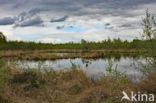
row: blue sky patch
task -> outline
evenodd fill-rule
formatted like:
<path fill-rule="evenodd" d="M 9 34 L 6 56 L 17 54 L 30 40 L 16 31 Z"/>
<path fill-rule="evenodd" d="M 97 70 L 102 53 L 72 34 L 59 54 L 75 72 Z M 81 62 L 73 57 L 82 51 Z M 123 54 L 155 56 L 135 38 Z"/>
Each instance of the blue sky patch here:
<path fill-rule="evenodd" d="M 85 28 L 77 27 L 65 27 L 64 26 L 63 31 L 70 32 L 81 33 L 86 31 L 86 29 Z"/>

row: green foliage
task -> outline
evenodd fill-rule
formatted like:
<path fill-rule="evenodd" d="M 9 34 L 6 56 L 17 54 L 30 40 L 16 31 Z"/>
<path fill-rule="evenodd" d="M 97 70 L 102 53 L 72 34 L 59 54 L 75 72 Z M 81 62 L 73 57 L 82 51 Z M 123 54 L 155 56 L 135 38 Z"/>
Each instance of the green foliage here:
<path fill-rule="evenodd" d="M 107 72 L 111 73 L 113 69 L 112 70 L 113 64 L 111 60 L 109 60 L 108 63 L 109 64 L 106 70 Z"/>
<path fill-rule="evenodd" d="M 2 32 L 0 32 L 0 43 L 6 43 L 6 38 Z"/>
<path fill-rule="evenodd" d="M 76 69 L 76 65 L 75 64 L 71 62 L 72 66 L 72 67 L 70 68 L 75 70 Z"/>
<path fill-rule="evenodd" d="M 156 20 L 154 16 L 153 16 L 149 13 L 148 8 L 146 12 L 146 16 L 143 20 L 143 24 L 142 22 L 143 28 L 143 37 L 145 37 L 148 41 L 149 39 L 149 44 L 148 42 L 149 46 L 147 47 L 150 47 L 145 49 L 148 49 L 149 53 L 148 51 L 149 55 L 150 55 L 155 58 L 156 58 L 156 41 L 155 43 L 156 35 Z"/>
<path fill-rule="evenodd" d="M 156 40 L 155 38 L 151 38 L 151 40 L 144 40 L 134 39 L 134 40 L 130 42 L 126 40 L 124 41 L 123 42 L 120 38 L 114 39 L 112 40 L 108 38 L 108 40 L 106 40 L 99 42 L 89 42 L 83 39 L 82 38 L 81 43 L 73 43 L 73 42 L 61 44 L 57 44 L 41 43 L 31 42 L 15 41 L 6 41 L 4 34 L 3 36 L 3 40 L 1 37 L 0 42 L 0 50 L 32 50 L 39 49 L 37 50 L 44 49 L 42 50 L 49 49 L 80 49 L 86 51 L 88 51 L 94 49 L 136 49 L 141 50 L 139 49 L 144 49 L 144 47 L 148 48 L 150 46 L 149 44 L 152 39 L 152 41 L 153 44 L 156 44 Z M 3 34 L 2 32 L 1 34 Z"/>
<path fill-rule="evenodd" d="M 116 80 L 121 80 L 125 82 L 129 81 L 128 80 L 128 79 L 124 72 L 122 73 L 117 70 L 117 64 L 114 69 L 113 67 L 113 64 L 111 60 L 109 60 L 108 63 L 108 67 L 106 68 L 107 74 L 107 76 L 112 78 Z"/>
<path fill-rule="evenodd" d="M 72 64 L 71 69 L 75 70 L 81 67 L 78 65 L 77 65 L 71 61 L 70 60 L 71 66 Z"/>
<path fill-rule="evenodd" d="M 156 41 L 155 43 L 156 39 L 156 21 L 155 17 L 150 14 L 148 10 L 148 8 L 146 12 L 146 17 L 142 20 L 143 30 L 143 35 L 142 35 L 148 42 L 145 44 L 149 46 L 142 46 L 148 51 L 146 55 L 145 54 L 146 60 L 146 64 L 145 64 L 141 62 L 139 62 L 139 64 L 143 69 L 142 68 L 143 73 L 147 75 L 152 73 L 155 72 L 156 72 Z"/>
<path fill-rule="evenodd" d="M 143 23 L 142 23 L 144 27 L 143 30 L 143 36 L 147 38 L 148 39 L 152 39 L 152 38 L 156 39 L 156 21 L 155 17 L 150 14 L 148 10 L 148 8 L 146 12 L 146 16 L 143 20 Z"/>
<path fill-rule="evenodd" d="M 83 44 L 87 43 L 87 41 L 83 39 L 81 39 L 81 44 Z"/>

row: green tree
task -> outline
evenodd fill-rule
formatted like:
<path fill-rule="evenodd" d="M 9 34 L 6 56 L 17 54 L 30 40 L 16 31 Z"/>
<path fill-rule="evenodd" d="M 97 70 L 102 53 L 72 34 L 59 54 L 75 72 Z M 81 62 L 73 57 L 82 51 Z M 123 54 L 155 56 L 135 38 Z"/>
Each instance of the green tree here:
<path fill-rule="evenodd" d="M 81 44 L 84 44 L 88 42 L 84 39 L 81 39 Z"/>
<path fill-rule="evenodd" d="M 155 45 L 156 41 L 155 43 L 156 37 L 156 21 L 155 17 L 150 14 L 147 8 L 146 12 L 146 16 L 143 20 L 143 24 L 142 22 L 143 28 L 143 37 L 145 37 L 148 41 L 149 39 L 150 44 L 149 47 L 149 51 L 150 51 L 152 56 L 155 58 L 156 54 L 156 43 Z"/>
<path fill-rule="evenodd" d="M 148 51 L 148 56 L 151 56 L 149 57 L 151 58 L 147 57 L 146 61 L 147 59 L 147 63 L 149 63 L 150 67 L 145 66 L 146 68 L 145 67 L 146 72 L 148 70 L 150 72 L 156 71 L 156 21 L 155 17 L 150 14 L 148 10 L 148 8 L 146 12 L 146 16 L 143 20 L 143 24 L 142 22 L 143 26 L 143 37 L 145 37 L 147 41 L 146 44 L 147 45 L 149 46 L 145 46 Z"/>
<path fill-rule="evenodd" d="M 6 38 L 2 32 L 0 32 L 0 40 L 1 44 L 2 42 L 6 42 Z"/>

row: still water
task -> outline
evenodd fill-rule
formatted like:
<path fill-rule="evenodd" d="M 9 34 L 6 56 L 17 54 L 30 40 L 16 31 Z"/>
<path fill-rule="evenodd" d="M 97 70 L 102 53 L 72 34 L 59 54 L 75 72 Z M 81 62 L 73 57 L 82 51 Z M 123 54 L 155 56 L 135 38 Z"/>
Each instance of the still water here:
<path fill-rule="evenodd" d="M 27 69 L 31 68 L 36 69 L 36 68 L 41 70 L 46 69 L 53 69 L 57 71 L 61 70 L 64 71 L 71 70 L 69 69 L 74 68 L 76 65 L 76 69 L 80 69 L 84 71 L 88 76 L 93 78 L 96 79 L 100 78 L 102 76 L 107 73 L 106 70 L 108 68 L 109 64 L 110 60 L 111 61 L 113 65 L 113 68 L 114 70 L 117 65 L 117 70 L 122 73 L 125 73 L 129 79 L 130 78 L 133 82 L 138 82 L 143 79 L 143 75 L 141 71 L 138 70 L 136 66 L 138 61 L 143 61 L 143 58 L 138 56 L 137 57 L 131 56 L 127 56 L 120 55 L 116 56 L 110 56 L 105 58 L 93 59 L 84 59 L 80 58 L 72 59 L 62 59 L 54 60 L 36 61 L 19 60 L 15 61 L 8 61 L 8 65 L 10 66 L 14 66 L 17 68 Z M 74 64 L 74 67 L 73 66 Z"/>

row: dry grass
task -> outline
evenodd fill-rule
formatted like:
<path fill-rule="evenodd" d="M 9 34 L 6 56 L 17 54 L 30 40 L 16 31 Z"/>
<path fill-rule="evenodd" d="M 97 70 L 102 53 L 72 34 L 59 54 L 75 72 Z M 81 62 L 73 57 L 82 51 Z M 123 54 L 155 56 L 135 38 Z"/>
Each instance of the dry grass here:
<path fill-rule="evenodd" d="M 79 58 L 94 58 L 105 57 L 110 54 L 137 54 L 140 52 L 137 50 L 125 50 L 127 49 L 120 50 L 122 49 L 118 50 L 91 50 L 87 51 L 79 50 L 65 50 L 60 49 L 58 50 L 41 50 L 27 51 L 23 51 L 19 50 L 13 51 L 10 50 L 6 51 L 2 51 L 0 57 L 2 59 L 13 59 L 30 60 L 50 60 L 61 59 L 65 59 L 72 58 L 70 59 Z M 81 55 L 69 55 L 71 54 L 62 56 L 56 55 L 48 55 L 48 53 L 81 53 Z"/>
<path fill-rule="evenodd" d="M 15 103 L 121 103 L 120 100 L 122 96 L 122 92 L 123 90 L 127 92 L 134 91 L 139 91 L 137 90 L 144 92 L 152 93 L 156 94 L 156 74 L 151 75 L 148 79 L 138 84 L 134 84 L 129 81 L 125 81 L 121 79 L 112 79 L 114 78 L 104 77 L 100 79 L 102 80 L 96 81 L 91 79 L 87 77 L 87 76 L 84 72 L 79 70 L 74 70 L 76 69 L 66 72 L 57 72 L 52 70 L 50 71 L 45 71 L 44 73 L 36 70 L 32 70 L 22 71 L 18 69 L 7 69 L 7 74 L 12 76 L 13 77 L 6 81 L 8 81 L 6 87 L 5 85 L 4 91 L 1 95 L 0 100 L 6 101 L 8 101 L 3 103 L 11 103 L 10 101 L 14 102 Z"/>
<path fill-rule="evenodd" d="M 154 73 L 148 77 L 147 80 L 145 80 L 139 84 L 139 89 L 143 90 L 149 93 L 153 93 L 156 94 L 156 73 Z"/>

